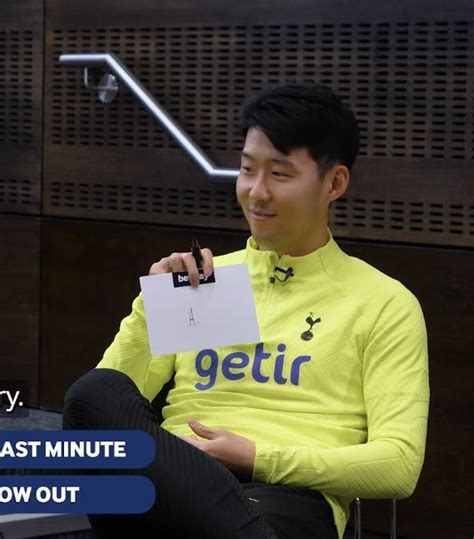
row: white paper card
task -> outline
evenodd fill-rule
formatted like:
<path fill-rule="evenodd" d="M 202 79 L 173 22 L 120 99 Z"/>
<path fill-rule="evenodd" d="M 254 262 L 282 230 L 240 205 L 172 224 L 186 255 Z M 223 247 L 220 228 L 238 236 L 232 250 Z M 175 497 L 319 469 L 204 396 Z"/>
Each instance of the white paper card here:
<path fill-rule="evenodd" d="M 172 273 L 140 277 L 140 283 L 142 290 L 149 338 L 152 355 L 156 355 L 219 347 L 260 341 L 260 337 L 253 295 L 247 264 L 240 264 L 214 268 L 215 283 L 200 284 L 197 288 L 186 286 L 175 288 Z"/>

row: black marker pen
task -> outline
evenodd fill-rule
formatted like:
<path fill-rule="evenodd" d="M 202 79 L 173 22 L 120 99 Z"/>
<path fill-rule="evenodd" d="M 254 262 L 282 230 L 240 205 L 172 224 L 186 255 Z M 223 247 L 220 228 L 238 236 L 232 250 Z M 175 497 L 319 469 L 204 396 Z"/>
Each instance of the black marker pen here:
<path fill-rule="evenodd" d="M 202 258 L 201 249 L 197 240 L 197 239 L 193 238 L 192 243 L 191 252 L 196 262 L 197 268 L 201 268 L 203 259 Z"/>

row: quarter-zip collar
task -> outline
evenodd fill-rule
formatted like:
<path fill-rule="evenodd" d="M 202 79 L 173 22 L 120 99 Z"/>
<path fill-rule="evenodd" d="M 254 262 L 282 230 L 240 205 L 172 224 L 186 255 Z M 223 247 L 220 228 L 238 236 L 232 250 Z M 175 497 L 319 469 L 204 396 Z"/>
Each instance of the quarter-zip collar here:
<path fill-rule="evenodd" d="M 342 265 L 347 263 L 348 256 L 341 250 L 334 239 L 330 230 L 328 229 L 328 240 L 326 244 L 312 252 L 302 256 L 296 256 L 284 255 L 280 257 L 275 251 L 260 251 L 256 240 L 252 236 L 247 240 L 245 261 L 249 266 L 250 274 L 253 279 L 268 279 L 274 272 L 275 265 L 285 270 L 289 267 L 293 268 L 294 275 L 291 279 L 292 282 L 300 282 L 309 278 L 314 279 L 317 277 L 328 277 L 332 280 L 339 282 L 338 275 Z"/>

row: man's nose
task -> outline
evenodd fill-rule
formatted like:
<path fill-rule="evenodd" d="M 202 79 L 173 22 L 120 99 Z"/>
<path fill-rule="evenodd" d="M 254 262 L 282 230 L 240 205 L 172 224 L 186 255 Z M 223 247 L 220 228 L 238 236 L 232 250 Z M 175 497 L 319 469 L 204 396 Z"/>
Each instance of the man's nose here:
<path fill-rule="evenodd" d="M 249 195 L 251 199 L 258 200 L 263 200 L 265 201 L 271 199 L 271 193 L 268 182 L 268 178 L 266 174 L 262 171 L 256 178 L 250 191 Z"/>

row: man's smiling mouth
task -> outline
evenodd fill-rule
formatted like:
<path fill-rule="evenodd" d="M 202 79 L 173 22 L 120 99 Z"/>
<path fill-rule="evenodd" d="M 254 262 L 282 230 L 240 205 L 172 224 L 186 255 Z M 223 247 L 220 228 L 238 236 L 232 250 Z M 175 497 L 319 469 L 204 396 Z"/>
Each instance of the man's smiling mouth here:
<path fill-rule="evenodd" d="M 263 211 L 261 210 L 249 208 L 250 213 L 252 217 L 253 218 L 258 220 L 259 219 L 263 220 L 264 219 L 268 219 L 272 218 L 276 216 L 276 213 L 272 213 Z"/>

